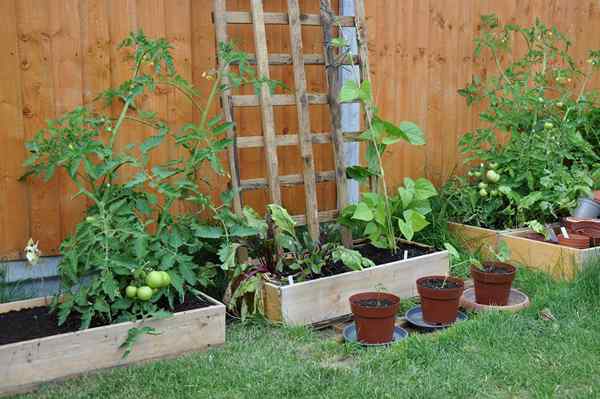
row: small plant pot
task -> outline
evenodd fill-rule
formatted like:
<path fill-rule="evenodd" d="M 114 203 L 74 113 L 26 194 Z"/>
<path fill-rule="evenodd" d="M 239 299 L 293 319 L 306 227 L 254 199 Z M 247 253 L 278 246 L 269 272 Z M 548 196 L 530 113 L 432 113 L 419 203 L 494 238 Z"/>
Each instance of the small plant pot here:
<path fill-rule="evenodd" d="M 590 237 L 583 235 L 573 233 L 569 234 L 569 238 L 565 238 L 561 233 L 557 236 L 560 245 L 581 249 L 585 249 L 590 247 Z"/>
<path fill-rule="evenodd" d="M 454 322 L 457 318 L 460 298 L 464 290 L 464 282 L 456 277 L 439 276 L 429 276 L 423 277 L 417 280 L 417 289 L 421 299 L 421 304 L 424 321 L 430 324 L 449 324 Z"/>
<path fill-rule="evenodd" d="M 573 217 L 583 219 L 593 219 L 597 218 L 600 214 L 600 202 L 593 199 L 585 198 L 579 199 L 579 206 L 575 210 L 572 215 Z"/>
<path fill-rule="evenodd" d="M 483 262 L 483 269 L 476 267 L 471 267 L 471 276 L 474 280 L 475 294 L 475 300 L 477 304 L 488 305 L 505 306 L 507 305 L 512 284 L 516 273 L 515 267 L 509 264 L 500 262 Z"/>
<path fill-rule="evenodd" d="M 356 327 L 358 341 L 367 344 L 379 344 L 392 342 L 395 324 L 395 320 L 400 304 L 400 298 L 392 294 L 380 292 L 366 292 L 352 295 L 349 299 Z"/>

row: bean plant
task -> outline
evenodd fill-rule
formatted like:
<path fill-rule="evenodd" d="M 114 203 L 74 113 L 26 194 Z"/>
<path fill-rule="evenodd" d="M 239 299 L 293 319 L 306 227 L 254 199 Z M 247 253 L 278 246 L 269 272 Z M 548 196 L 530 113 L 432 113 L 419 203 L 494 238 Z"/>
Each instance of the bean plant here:
<path fill-rule="evenodd" d="M 489 56 L 496 66 L 496 72 L 485 77 L 475 76 L 470 84 L 459 91 L 469 105 L 482 104 L 483 110 L 480 114 L 482 126 L 464 135 L 460 142 L 460 148 L 470 169 L 467 176 L 455 177 L 446 184 L 443 194 L 449 217 L 463 223 L 499 229 L 521 227 L 534 220 L 543 223 L 553 222 L 567 214 L 576 206 L 578 198 L 589 195 L 598 181 L 598 151 L 596 94 L 588 89 L 589 82 L 600 67 L 599 51 L 590 51 L 587 68 L 582 71 L 569 53 L 571 41 L 555 28 L 549 28 L 538 20 L 530 28 L 512 24 L 502 25 L 495 15 L 482 16 L 482 33 L 475 41 L 475 57 Z M 526 44 L 522 55 L 512 45 L 519 42 Z"/>
<path fill-rule="evenodd" d="M 170 45 L 165 39 L 150 39 L 140 31 L 129 35 L 120 45 L 133 53 L 133 66 L 130 78 L 116 87 L 102 92 L 96 101 L 106 104 L 105 111 L 96 111 L 90 106 L 81 106 L 48 123 L 27 145 L 30 155 L 25 164 L 29 170 L 25 176 L 38 175 L 48 181 L 61 169 L 78 188 L 74 198 L 85 198 L 89 206 L 74 233 L 64 240 L 60 248 L 63 258 L 58 268 L 64 292 L 63 299 L 55 303 L 61 325 L 74 313 L 81 319 L 81 329 L 87 328 L 95 321 L 108 323 L 164 316 L 189 295 L 197 293 L 197 289 L 211 284 L 217 266 L 209 261 L 211 257 L 216 261 L 216 245 L 202 234 L 203 224 L 199 219 L 201 212 L 218 208 L 206 193 L 210 187 L 205 177 L 209 169 L 218 174 L 226 174 L 218 157 L 232 143 L 223 133 L 233 125 L 220 116 L 210 117 L 211 107 L 221 90 L 228 89 L 221 81 L 226 76 L 232 87 L 261 84 L 243 53 L 236 51 L 232 45 L 223 43 L 219 47 L 219 56 L 224 62 L 222 67 L 203 75 L 213 83 L 207 93 L 201 92 L 176 72 Z M 188 123 L 176 130 L 165 122 L 155 113 L 142 107 L 142 96 L 154 93 L 158 87 L 165 87 L 188 99 L 199 115 L 199 119 Z M 149 137 L 121 145 L 124 134 L 132 124 L 138 124 L 152 133 Z M 152 154 L 166 146 L 174 146 L 178 155 L 163 163 L 151 162 Z M 116 104 L 121 108 L 116 117 L 111 117 L 110 108 Z M 239 72 L 230 72 L 225 68 L 235 62 L 239 67 Z M 186 213 L 178 214 L 175 205 L 184 202 Z"/>
<path fill-rule="evenodd" d="M 362 183 L 371 181 L 372 192 L 365 192 L 358 203 L 349 206 L 342 211 L 340 222 L 368 239 L 373 246 L 390 250 L 394 254 L 397 250 L 399 236 L 411 240 L 416 232 L 423 230 L 429 223 L 425 216 L 432 211 L 428 199 L 438 194 L 431 182 L 424 178 L 414 180 L 406 178 L 403 185 L 392 195 L 386 180 L 382 161 L 386 148 L 390 145 L 403 141 L 413 145 L 425 145 L 425 137 L 420 128 L 412 122 L 404 121 L 397 125 L 383 118 L 374 101 L 370 79 L 362 80 L 356 68 L 353 67 L 353 58 L 348 42 L 342 37 L 337 37 L 328 44 L 339 51 L 341 63 L 350 63 L 354 77 L 344 82 L 339 94 L 339 102 L 360 102 L 365 116 L 365 131 L 358 136 L 358 140 L 367 143 L 365 155 L 367 166 L 352 166 L 347 168 L 347 176 Z"/>

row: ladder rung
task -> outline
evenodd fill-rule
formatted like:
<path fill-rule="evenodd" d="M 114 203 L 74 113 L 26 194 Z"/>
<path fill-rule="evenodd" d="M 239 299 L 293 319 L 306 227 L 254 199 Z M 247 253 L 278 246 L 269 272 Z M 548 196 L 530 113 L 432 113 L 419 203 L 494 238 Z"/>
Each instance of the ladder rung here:
<path fill-rule="evenodd" d="M 269 65 L 292 65 L 292 59 L 291 54 L 279 53 L 269 54 Z M 303 59 L 304 65 L 322 65 L 325 63 L 324 56 L 320 54 L 304 54 Z M 254 64 L 256 63 L 256 58 L 255 54 L 251 53 L 247 53 L 247 59 L 249 63 Z M 355 54 L 353 62 L 354 65 L 359 65 L 359 58 Z M 342 64 L 347 65 L 352 64 L 347 60 Z M 233 65 L 238 64 L 238 61 L 232 63 Z"/>
<path fill-rule="evenodd" d="M 231 11 L 226 13 L 226 22 L 230 24 L 252 24 L 252 17 L 250 12 L 236 11 Z M 264 12 L 264 20 L 265 24 L 278 25 L 288 25 L 289 22 L 287 13 L 277 12 Z M 320 16 L 317 14 L 302 14 L 300 18 L 302 25 L 316 26 L 320 26 Z M 341 16 L 336 17 L 342 27 L 351 27 L 355 26 L 354 17 L 348 16 Z"/>
<path fill-rule="evenodd" d="M 264 140 L 262 135 L 253 135 L 251 136 L 238 137 L 236 144 L 237 148 L 258 148 L 264 146 Z M 299 144 L 298 134 L 284 134 L 276 136 L 276 146 L 291 146 Z M 325 144 L 331 142 L 331 133 L 312 133 L 312 144 Z M 361 132 L 345 132 L 344 135 L 345 141 L 351 142 L 356 141 L 358 136 Z"/>
<path fill-rule="evenodd" d="M 320 211 L 318 214 L 319 222 L 323 223 L 325 222 L 335 221 L 339 213 L 338 210 L 328 210 L 326 211 Z M 299 225 L 306 225 L 306 219 L 305 215 L 293 215 L 292 217 L 296 222 Z"/>
<path fill-rule="evenodd" d="M 259 105 L 259 98 L 255 95 L 232 95 L 232 105 L 238 107 L 250 107 Z M 294 95 L 284 95 L 280 94 L 278 95 L 272 95 L 272 105 L 275 106 L 296 105 L 296 99 Z M 327 104 L 327 95 L 319 93 L 309 93 L 308 96 L 309 104 Z"/>
<path fill-rule="evenodd" d="M 256 178 L 254 179 L 240 180 L 240 190 L 253 190 L 267 187 L 267 182 L 266 178 Z M 302 174 L 297 174 L 293 175 L 285 175 L 279 177 L 279 181 L 282 186 L 292 186 L 299 185 L 303 184 L 304 180 Z M 319 183 L 319 182 L 334 181 L 335 179 L 335 171 L 324 171 L 322 172 L 316 172 L 316 182 Z"/>

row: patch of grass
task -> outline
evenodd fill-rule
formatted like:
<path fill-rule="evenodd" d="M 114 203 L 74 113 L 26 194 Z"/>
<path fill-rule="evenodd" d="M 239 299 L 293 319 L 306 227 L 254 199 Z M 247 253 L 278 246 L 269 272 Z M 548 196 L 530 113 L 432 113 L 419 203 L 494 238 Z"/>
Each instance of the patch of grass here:
<path fill-rule="evenodd" d="M 594 264 L 571 283 L 552 281 L 544 274 L 524 269 L 519 271 L 516 285 L 531 296 L 533 306 L 517 314 L 491 313 L 472 315 L 472 320 L 436 334 L 414 336 L 387 349 L 364 349 L 356 345 L 337 344 L 334 338 L 305 328 L 276 328 L 262 321 L 229 326 L 226 346 L 201 354 L 189 355 L 178 359 L 113 370 L 71 380 L 63 384 L 46 386 L 37 393 L 19 397 L 32 399 L 125 398 L 304 398 L 390 397 L 425 398 L 451 397 L 456 398 L 574 398 L 600 397 L 600 311 L 600 264 Z M 545 320 L 538 315 L 541 309 L 547 309 L 556 317 L 555 321 Z"/>

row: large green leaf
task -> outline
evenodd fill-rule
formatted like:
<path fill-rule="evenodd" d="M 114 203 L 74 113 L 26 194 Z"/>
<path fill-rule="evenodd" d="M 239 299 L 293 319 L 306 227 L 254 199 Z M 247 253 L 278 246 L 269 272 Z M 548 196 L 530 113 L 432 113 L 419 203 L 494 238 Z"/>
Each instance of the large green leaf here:
<path fill-rule="evenodd" d="M 356 208 L 352 217 L 352 219 L 361 220 L 361 221 L 370 222 L 374 217 L 373 213 L 369 207 L 363 202 L 359 202 L 356 207 Z"/>
<path fill-rule="evenodd" d="M 295 230 L 296 222 L 292 219 L 287 210 L 279 205 L 275 204 L 269 204 L 268 207 L 271 217 L 276 226 L 281 230 L 295 237 Z"/>
<path fill-rule="evenodd" d="M 424 134 L 418 126 L 412 122 L 406 121 L 400 123 L 399 127 L 406 136 L 409 143 L 415 145 L 424 145 L 426 142 Z"/>
<path fill-rule="evenodd" d="M 430 181 L 424 178 L 419 178 L 414 182 L 415 196 L 415 200 L 424 200 L 433 197 L 437 195 L 437 191 L 433 185 Z"/>
<path fill-rule="evenodd" d="M 341 102 L 352 102 L 358 99 L 361 95 L 361 90 L 355 81 L 350 79 L 345 81 L 340 91 L 339 100 Z"/>
<path fill-rule="evenodd" d="M 400 218 L 399 217 L 398 222 L 399 228 L 404 238 L 411 241 L 414 235 L 414 232 L 411 225 Z"/>
<path fill-rule="evenodd" d="M 403 212 L 404 217 L 406 222 L 410 224 L 413 232 L 418 232 L 424 229 L 429 223 L 423 215 L 413 210 L 410 209 Z"/>

